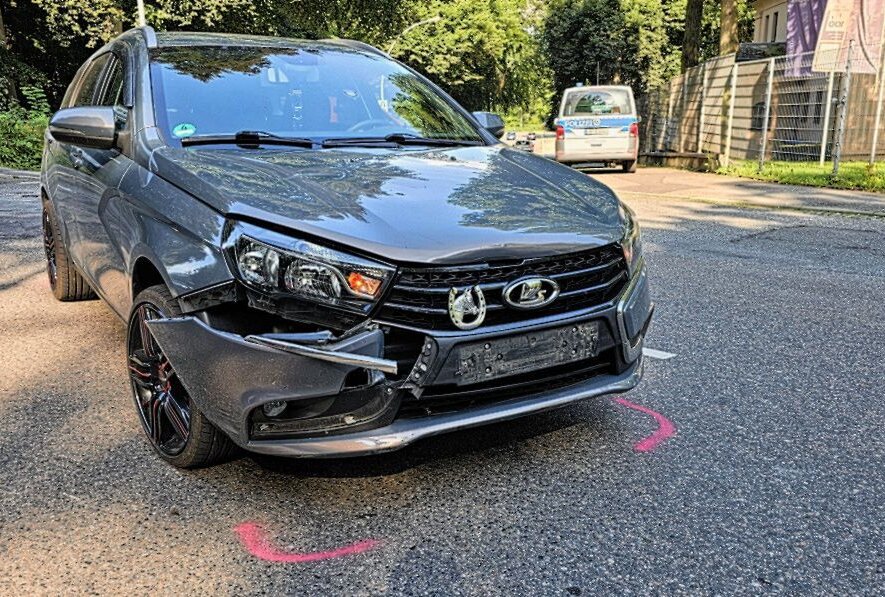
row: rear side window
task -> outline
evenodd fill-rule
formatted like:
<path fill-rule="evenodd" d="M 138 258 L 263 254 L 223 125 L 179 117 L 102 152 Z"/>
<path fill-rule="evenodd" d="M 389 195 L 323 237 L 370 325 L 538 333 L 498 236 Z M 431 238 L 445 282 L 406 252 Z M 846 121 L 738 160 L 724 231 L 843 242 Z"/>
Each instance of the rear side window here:
<path fill-rule="evenodd" d="M 83 74 L 72 105 L 75 106 L 85 106 L 92 105 L 96 94 L 97 87 L 101 80 L 101 76 L 109 61 L 113 58 L 113 54 L 103 54 L 89 64 Z"/>
<path fill-rule="evenodd" d="M 565 99 L 562 116 L 585 115 L 596 115 L 633 114 L 633 109 L 630 94 L 626 89 L 596 89 L 588 88 L 581 90 L 576 90 L 569 92 Z"/>
<path fill-rule="evenodd" d="M 124 71 L 123 64 L 119 58 L 114 57 L 113 61 L 109 68 L 108 75 L 105 80 L 104 88 L 96 104 L 102 106 L 117 106 L 122 105 L 122 96 L 124 76 Z"/>

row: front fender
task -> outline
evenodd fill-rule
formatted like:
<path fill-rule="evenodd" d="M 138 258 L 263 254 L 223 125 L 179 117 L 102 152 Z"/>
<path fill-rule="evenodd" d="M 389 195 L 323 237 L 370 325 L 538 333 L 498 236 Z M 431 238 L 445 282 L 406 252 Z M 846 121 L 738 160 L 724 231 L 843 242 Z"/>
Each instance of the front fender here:
<path fill-rule="evenodd" d="M 221 247 L 225 218 L 219 213 L 137 164 L 127 174 L 121 184 L 121 194 L 130 207 L 130 221 L 119 228 L 121 235 L 118 242 L 128 256 L 127 263 L 131 277 L 140 258 L 147 258 L 160 273 L 173 296 L 176 297 L 233 280 L 233 275 L 228 265 Z"/>

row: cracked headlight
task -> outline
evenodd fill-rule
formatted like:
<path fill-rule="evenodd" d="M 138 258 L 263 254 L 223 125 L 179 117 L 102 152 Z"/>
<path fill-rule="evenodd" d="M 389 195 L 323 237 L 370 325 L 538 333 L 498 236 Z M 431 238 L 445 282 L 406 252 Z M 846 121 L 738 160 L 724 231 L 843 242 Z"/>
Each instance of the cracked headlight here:
<path fill-rule="evenodd" d="M 630 276 L 633 276 L 639 264 L 642 254 L 642 243 L 640 227 L 636 220 L 634 212 L 624 205 L 622 209 L 624 225 L 625 223 L 624 235 L 621 241 Z"/>
<path fill-rule="evenodd" d="M 247 224 L 237 223 L 227 244 L 241 281 L 248 286 L 269 295 L 287 296 L 363 312 L 367 311 L 377 302 L 395 270 L 388 265 Z"/>

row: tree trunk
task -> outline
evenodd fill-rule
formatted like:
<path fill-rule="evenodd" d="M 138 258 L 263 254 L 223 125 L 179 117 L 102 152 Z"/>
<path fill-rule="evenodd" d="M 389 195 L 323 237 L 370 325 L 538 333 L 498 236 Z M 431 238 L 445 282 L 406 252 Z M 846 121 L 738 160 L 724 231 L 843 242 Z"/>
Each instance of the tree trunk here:
<path fill-rule="evenodd" d="M 723 55 L 737 52 L 739 47 L 738 11 L 737 0 L 721 0 L 720 35 L 720 55 Z"/>
<path fill-rule="evenodd" d="M 10 78 L 0 78 L 0 93 L 7 98 L 10 103 L 14 104 L 18 104 L 18 95 L 16 86 L 14 80 Z M 2 6 L 0 6 L 0 48 L 8 53 L 11 49 L 2 12 Z"/>
<path fill-rule="evenodd" d="M 686 7 L 682 62 L 682 68 L 683 72 L 699 63 L 700 57 L 701 30 L 703 11 L 703 0 L 688 0 Z"/>

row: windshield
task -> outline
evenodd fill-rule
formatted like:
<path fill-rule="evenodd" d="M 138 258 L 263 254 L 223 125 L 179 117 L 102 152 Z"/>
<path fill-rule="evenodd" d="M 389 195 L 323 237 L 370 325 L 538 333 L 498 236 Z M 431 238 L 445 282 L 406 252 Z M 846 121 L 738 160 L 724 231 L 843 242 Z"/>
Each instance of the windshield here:
<path fill-rule="evenodd" d="M 563 103 L 562 116 L 587 115 L 633 114 L 631 95 L 627 89 L 618 89 L 610 88 L 604 89 L 596 88 L 575 89 L 568 92 Z"/>
<path fill-rule="evenodd" d="M 207 135 L 232 135 L 241 131 L 260 131 L 280 136 L 305 137 L 312 139 L 382 137 L 393 134 L 465 141 L 483 141 L 473 124 L 421 78 L 387 58 L 347 47 L 308 43 L 298 48 L 217 47 L 181 47 L 156 50 L 151 55 L 156 118 L 167 139 L 172 141 Z"/>

